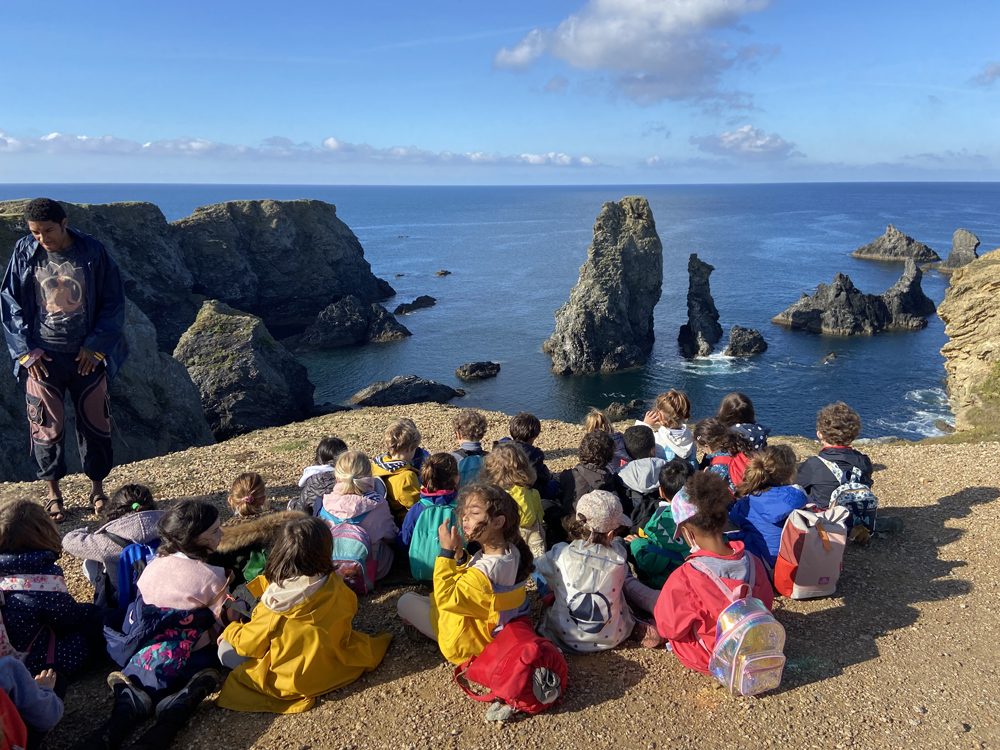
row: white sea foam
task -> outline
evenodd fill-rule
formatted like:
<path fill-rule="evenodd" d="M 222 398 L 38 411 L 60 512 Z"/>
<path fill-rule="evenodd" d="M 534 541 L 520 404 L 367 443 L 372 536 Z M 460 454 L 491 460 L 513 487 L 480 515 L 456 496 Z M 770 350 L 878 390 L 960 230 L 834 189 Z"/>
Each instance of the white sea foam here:
<path fill-rule="evenodd" d="M 683 369 L 687 372 L 701 375 L 724 374 L 741 374 L 753 370 L 753 365 L 748 358 L 727 356 L 721 353 L 714 353 L 706 357 L 700 357 L 684 360 Z"/>
<path fill-rule="evenodd" d="M 935 425 L 939 420 L 951 424 L 954 420 L 945 391 L 940 388 L 910 390 L 905 396 L 905 400 L 915 404 L 914 409 L 901 420 L 877 419 L 875 424 L 888 435 L 898 434 L 902 432 L 914 433 L 926 437 L 936 437 L 946 434 Z"/>

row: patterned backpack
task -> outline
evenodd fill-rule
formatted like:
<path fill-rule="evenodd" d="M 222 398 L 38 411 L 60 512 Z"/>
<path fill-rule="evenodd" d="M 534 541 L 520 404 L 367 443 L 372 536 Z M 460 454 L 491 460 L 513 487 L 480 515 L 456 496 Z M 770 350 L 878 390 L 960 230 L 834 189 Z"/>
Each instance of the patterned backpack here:
<path fill-rule="evenodd" d="M 453 502 L 438 506 L 428 499 L 422 497 L 419 501 L 424 507 L 416 521 L 408 550 L 412 577 L 418 581 L 432 581 L 435 562 L 441 547 L 438 535 L 438 528 L 446 519 L 450 519 L 452 527 L 462 528 L 456 518 L 457 502 Z"/>
<path fill-rule="evenodd" d="M 848 508 L 853 516 L 852 527 L 862 527 L 870 533 L 874 531 L 879 501 L 873 492 L 870 486 L 861 482 L 861 471 L 857 466 L 852 467 L 851 476 L 847 477 L 842 469 L 835 463 L 819 456 L 820 459 L 832 473 L 839 485 L 831 494 L 829 507 L 840 506 Z M 857 533 L 852 530 L 851 539 L 857 538 Z M 862 542 L 867 540 L 867 534 L 863 534 Z"/>
<path fill-rule="evenodd" d="M 373 590 L 377 567 L 377 562 L 372 552 L 372 545 L 368 534 L 359 523 L 368 513 L 349 519 L 339 519 L 323 509 L 319 515 L 330 525 L 333 542 L 333 551 L 334 571 L 343 578 L 345 583 L 360 596 Z"/>
<path fill-rule="evenodd" d="M 709 670 L 733 695 L 753 696 L 779 687 L 785 662 L 783 651 L 785 636 L 784 628 L 773 616 L 762 601 L 752 596 L 756 565 L 753 555 L 746 554 L 744 558 L 749 564 L 749 581 L 733 592 L 707 564 L 696 559 L 689 562 L 693 568 L 709 577 L 731 602 L 718 616 L 715 647 L 711 654 Z"/>

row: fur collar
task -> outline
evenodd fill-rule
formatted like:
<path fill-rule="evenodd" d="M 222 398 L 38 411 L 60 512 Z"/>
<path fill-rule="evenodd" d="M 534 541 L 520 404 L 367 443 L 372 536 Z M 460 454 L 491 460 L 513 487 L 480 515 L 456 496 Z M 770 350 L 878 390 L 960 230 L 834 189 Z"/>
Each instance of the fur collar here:
<path fill-rule="evenodd" d="M 251 546 L 263 546 L 268 547 L 273 544 L 283 526 L 293 519 L 307 517 L 305 513 L 298 511 L 282 511 L 255 517 L 229 525 L 223 526 L 223 536 L 217 551 L 221 553 L 228 553 Z"/>

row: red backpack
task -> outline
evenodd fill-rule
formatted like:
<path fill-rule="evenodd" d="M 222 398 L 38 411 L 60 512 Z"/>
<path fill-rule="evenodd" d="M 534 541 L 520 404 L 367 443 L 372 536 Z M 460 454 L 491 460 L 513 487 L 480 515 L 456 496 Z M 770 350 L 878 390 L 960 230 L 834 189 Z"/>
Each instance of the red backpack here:
<path fill-rule="evenodd" d="M 532 714 L 540 713 L 558 702 L 568 686 L 568 669 L 564 657 L 550 641 L 536 634 L 529 618 L 524 615 L 509 622 L 484 649 L 478 657 L 474 656 L 454 670 L 455 683 L 474 700 L 486 702 L 500 699 L 516 710 Z M 486 687 L 491 691 L 484 695 L 475 694 L 458 680 L 464 674 L 466 680 Z"/>
<path fill-rule="evenodd" d="M 735 456 L 723 455 L 714 457 L 711 462 L 712 465 L 727 465 L 729 468 L 730 483 L 734 486 L 738 486 L 743 480 L 745 472 L 751 458 L 741 452 Z"/>

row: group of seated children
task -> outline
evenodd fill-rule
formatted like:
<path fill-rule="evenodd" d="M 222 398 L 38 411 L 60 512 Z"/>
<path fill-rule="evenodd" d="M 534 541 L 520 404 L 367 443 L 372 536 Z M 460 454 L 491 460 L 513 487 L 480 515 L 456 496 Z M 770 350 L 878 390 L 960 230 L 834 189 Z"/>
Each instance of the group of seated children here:
<path fill-rule="evenodd" d="M 167 748 L 204 697 L 220 688 L 220 665 L 231 669 L 216 703 L 232 710 L 292 713 L 308 710 L 318 698 L 379 665 L 392 638 L 386 631 L 372 637 L 352 630 L 358 595 L 390 572 L 396 551 L 406 551 L 413 579 L 431 586 L 430 596 L 406 591 L 396 602 L 406 632 L 434 640 L 446 658 L 459 665 L 482 651 L 504 625 L 530 612 L 526 581 L 532 577 L 545 605 L 537 631 L 567 652 L 588 653 L 614 648 L 630 637 L 651 648 L 667 642 L 684 665 L 707 673 L 718 614 L 728 603 L 713 577 L 734 591 L 745 586 L 770 609 L 773 593 L 770 580 L 787 515 L 811 503 L 826 507 L 846 475 L 871 487 L 871 461 L 850 446 L 861 430 L 860 418 L 842 402 L 821 409 L 816 425 L 822 451 L 799 466 L 789 446 L 767 444 L 768 429 L 756 423 L 752 402 L 742 394 L 727 395 L 716 416 L 687 429 L 691 406 L 683 392 L 661 394 L 646 418 L 618 434 L 600 411 L 589 414 L 577 464 L 554 479 L 536 442 L 542 425 L 523 411 L 510 419 L 510 436 L 483 450 L 487 419 L 474 409 L 461 410 L 453 421 L 457 451 L 427 454 L 412 420 L 396 419 L 385 431 L 385 453 L 371 458 L 334 437 L 323 439 L 299 483 L 302 492 L 282 512 L 268 511 L 264 480 L 253 472 L 238 476 L 227 501 L 233 517 L 224 520 L 214 505 L 189 498 L 159 510 L 149 490 L 139 484 L 122 486 L 103 510 L 104 524 L 95 532 L 71 531 L 63 538 L 42 507 L 25 499 L 0 505 L 0 689 L 0 716 L 9 735 L 35 747 L 61 716 L 66 683 L 110 654 L 122 667 L 107 678 L 115 699 L 110 717 L 77 747 L 118 749 L 141 722 L 156 720 L 129 748 Z M 75 602 L 55 561 L 62 551 L 79 558 L 95 590 L 95 604 Z M 6 696 L 24 726 L 8 725 Z M 879 519 L 879 530 L 900 530 L 899 519 Z"/>

